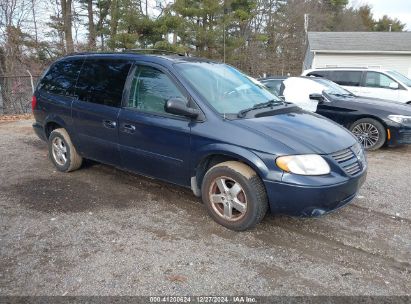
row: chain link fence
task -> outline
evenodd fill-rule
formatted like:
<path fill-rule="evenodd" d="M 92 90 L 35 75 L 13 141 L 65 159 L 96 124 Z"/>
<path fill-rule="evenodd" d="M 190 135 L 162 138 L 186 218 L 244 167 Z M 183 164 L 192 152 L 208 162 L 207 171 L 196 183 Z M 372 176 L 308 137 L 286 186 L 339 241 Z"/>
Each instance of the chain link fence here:
<path fill-rule="evenodd" d="M 25 75 L 1 76 L 0 74 L 0 115 L 7 114 L 23 114 L 31 112 L 31 102 L 33 91 L 33 86 L 35 86 L 39 77 L 38 75 L 34 76 Z"/>

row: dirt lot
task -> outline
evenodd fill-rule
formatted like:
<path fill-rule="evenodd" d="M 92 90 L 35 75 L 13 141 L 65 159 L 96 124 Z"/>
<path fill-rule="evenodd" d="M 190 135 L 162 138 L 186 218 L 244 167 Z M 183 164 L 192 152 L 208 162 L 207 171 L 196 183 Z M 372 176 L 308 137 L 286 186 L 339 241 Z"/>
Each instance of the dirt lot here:
<path fill-rule="evenodd" d="M 251 231 L 240 233 L 227 230 L 211 220 L 200 202 L 190 191 L 119 171 L 114 168 L 100 164 L 88 163 L 81 170 L 68 174 L 57 173 L 47 157 L 46 145 L 35 136 L 31 128 L 31 121 L 0 122 L 0 295 L 233 295 L 240 294 L 263 295 L 411 295 L 411 146 L 369 153 L 369 176 L 357 199 L 347 207 L 333 214 L 315 219 L 298 219 L 281 216 L 267 216 L 261 225 Z"/>

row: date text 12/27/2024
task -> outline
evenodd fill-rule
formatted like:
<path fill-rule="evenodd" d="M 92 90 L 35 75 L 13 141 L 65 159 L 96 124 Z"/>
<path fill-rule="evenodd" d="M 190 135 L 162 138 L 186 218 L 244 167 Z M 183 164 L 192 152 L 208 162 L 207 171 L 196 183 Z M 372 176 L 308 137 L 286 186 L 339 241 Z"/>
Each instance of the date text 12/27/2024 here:
<path fill-rule="evenodd" d="M 151 296 L 148 300 L 152 303 L 256 303 L 257 299 L 253 297 L 243 296 L 232 296 L 228 297 L 224 296 L 197 296 L 193 297 L 187 296 Z"/>

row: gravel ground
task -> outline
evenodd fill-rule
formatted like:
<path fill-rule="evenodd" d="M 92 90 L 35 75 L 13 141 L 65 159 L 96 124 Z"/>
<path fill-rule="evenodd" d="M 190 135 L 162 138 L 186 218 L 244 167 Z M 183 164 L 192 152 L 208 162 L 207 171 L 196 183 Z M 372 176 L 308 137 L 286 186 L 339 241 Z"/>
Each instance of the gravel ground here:
<path fill-rule="evenodd" d="M 262 223 L 253 230 L 241 233 L 229 231 L 213 222 L 208 216 L 200 201 L 188 190 L 123 172 L 109 166 L 89 162 L 80 170 L 67 174 L 57 173 L 47 157 L 47 146 L 35 136 L 31 128 L 32 121 L 0 122 L 0 295 L 233 295 L 240 294 L 265 295 L 411 295 L 411 147 L 385 149 L 369 154 L 369 171 L 367 180 L 355 201 L 346 207 L 332 214 L 317 219 L 299 219 L 282 216 L 267 216 Z"/>

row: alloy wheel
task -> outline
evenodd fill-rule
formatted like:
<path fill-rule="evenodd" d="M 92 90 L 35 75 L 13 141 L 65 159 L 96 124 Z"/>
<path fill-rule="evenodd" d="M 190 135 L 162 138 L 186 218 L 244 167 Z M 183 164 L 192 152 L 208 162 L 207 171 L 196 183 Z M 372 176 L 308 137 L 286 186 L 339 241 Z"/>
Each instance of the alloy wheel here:
<path fill-rule="evenodd" d="M 243 189 L 241 185 L 236 181 L 231 178 L 225 177 L 217 177 L 211 184 L 209 193 L 209 197 L 212 207 L 216 214 L 226 220 L 233 221 L 237 221 L 241 219 L 245 216 L 247 209 L 247 198 Z"/>
<path fill-rule="evenodd" d="M 366 149 L 372 148 L 378 141 L 380 136 L 378 129 L 373 124 L 365 122 L 362 122 L 357 125 L 352 129 L 352 133 L 357 137 L 362 146 Z"/>
<path fill-rule="evenodd" d="M 63 166 L 66 164 L 67 160 L 67 148 L 64 141 L 59 137 L 55 137 L 52 141 L 52 151 L 53 157 L 57 164 L 61 166 Z"/>

